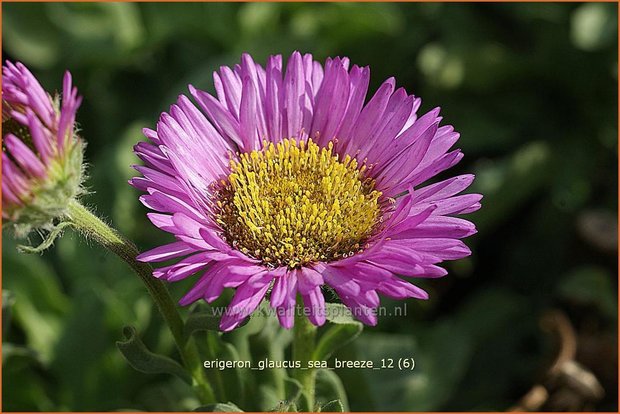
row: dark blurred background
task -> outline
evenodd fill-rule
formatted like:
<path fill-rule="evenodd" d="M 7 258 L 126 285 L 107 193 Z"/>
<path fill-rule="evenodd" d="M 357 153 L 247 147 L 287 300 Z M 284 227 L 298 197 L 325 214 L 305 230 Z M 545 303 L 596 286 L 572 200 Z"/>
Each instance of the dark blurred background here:
<path fill-rule="evenodd" d="M 421 283 L 432 295 L 428 302 L 407 301 L 407 317 L 384 317 L 340 353 L 343 357 L 363 359 L 414 355 L 417 365 L 413 372 L 379 371 L 340 371 L 352 410 L 447 411 L 453 410 L 560 409 L 617 411 L 617 3 L 565 4 L 377 4 L 187 3 L 3 4 L 3 58 L 25 62 L 48 90 L 59 90 L 63 71 L 70 68 L 84 101 L 77 118 L 87 143 L 89 204 L 145 250 L 170 239 L 147 222 L 136 191 L 126 184 L 137 158 L 131 152 L 143 126 L 151 127 L 189 83 L 212 92 L 212 70 L 238 62 L 241 52 L 248 52 L 263 65 L 270 54 L 288 55 L 294 50 L 313 53 L 319 61 L 334 55 L 349 56 L 352 62 L 371 67 L 372 91 L 388 76 L 423 99 L 422 112 L 441 105 L 444 120 L 462 134 L 457 144 L 467 156 L 448 175 L 473 171 L 478 177 L 472 189 L 485 195 L 482 209 L 471 217 L 480 232 L 467 241 L 474 253 L 470 258 L 448 264 L 449 276 Z M 173 344 L 142 285 L 121 262 L 69 232 L 41 257 L 18 254 L 9 233 L 3 236 L 3 313 L 3 344 L 3 411 L 189 410 L 196 404 L 180 381 L 134 372 L 114 346 L 126 324 L 138 326 L 152 350 L 173 355 Z M 173 297 L 179 298 L 190 282 L 171 285 Z"/>

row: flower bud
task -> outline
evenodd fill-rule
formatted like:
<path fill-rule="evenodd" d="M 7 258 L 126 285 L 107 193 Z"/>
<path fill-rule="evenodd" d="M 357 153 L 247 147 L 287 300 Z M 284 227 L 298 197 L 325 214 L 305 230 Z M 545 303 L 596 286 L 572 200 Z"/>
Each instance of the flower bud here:
<path fill-rule="evenodd" d="M 12 226 L 19 238 L 25 236 L 33 229 L 50 230 L 54 225 L 54 221 L 65 214 L 68 204 L 82 192 L 84 141 L 76 134 L 75 116 L 81 100 L 72 84 L 71 74 L 67 71 L 64 76 L 62 98 L 48 94 L 29 70 L 23 64 L 7 62 L 3 67 L 2 98 L 2 217 L 4 222 Z"/>

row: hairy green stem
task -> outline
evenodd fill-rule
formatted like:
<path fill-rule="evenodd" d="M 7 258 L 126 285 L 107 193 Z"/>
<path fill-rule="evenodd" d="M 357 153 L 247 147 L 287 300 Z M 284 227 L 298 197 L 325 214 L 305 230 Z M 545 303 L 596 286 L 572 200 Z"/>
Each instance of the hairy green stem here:
<path fill-rule="evenodd" d="M 299 381 L 302 387 L 303 399 L 305 399 L 305 407 L 300 407 L 310 412 L 314 411 L 315 397 L 315 389 L 316 369 L 308 367 L 308 363 L 313 360 L 313 354 L 315 346 L 316 328 L 308 319 L 304 312 L 304 308 L 301 303 L 296 310 L 292 349 L 293 360 L 301 362 L 301 369 L 296 369 L 293 373 L 293 377 Z"/>
<path fill-rule="evenodd" d="M 200 357 L 195 344 L 191 339 L 187 340 L 184 334 L 184 323 L 164 283 L 152 276 L 153 269 L 149 264 L 140 262 L 135 259 L 139 252 L 135 245 L 92 213 L 77 201 L 73 201 L 68 205 L 67 219 L 79 232 L 87 238 L 95 241 L 114 253 L 126 262 L 138 276 L 145 285 L 149 293 L 155 302 L 159 311 L 170 330 L 185 366 L 192 374 L 195 389 L 200 399 L 203 404 L 215 402 L 214 393 L 206 377 Z"/>

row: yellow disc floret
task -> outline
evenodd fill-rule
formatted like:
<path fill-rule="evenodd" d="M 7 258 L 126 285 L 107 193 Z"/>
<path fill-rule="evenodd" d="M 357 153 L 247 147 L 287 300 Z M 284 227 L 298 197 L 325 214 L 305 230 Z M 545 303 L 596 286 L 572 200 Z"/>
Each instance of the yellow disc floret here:
<path fill-rule="evenodd" d="M 286 266 L 292 268 L 318 261 L 330 261 L 349 256 L 359 251 L 380 222 L 382 213 L 380 202 L 381 192 L 374 190 L 374 181 L 364 177 L 365 166 L 359 166 L 356 160 L 348 156 L 340 160 L 331 143 L 327 148 L 321 148 L 310 140 L 308 142 L 285 139 L 277 144 L 265 143 L 263 150 L 240 154 L 237 160 L 231 160 L 231 174 L 218 185 L 215 219 L 223 230 L 227 242 L 244 253 L 271 266 Z"/>

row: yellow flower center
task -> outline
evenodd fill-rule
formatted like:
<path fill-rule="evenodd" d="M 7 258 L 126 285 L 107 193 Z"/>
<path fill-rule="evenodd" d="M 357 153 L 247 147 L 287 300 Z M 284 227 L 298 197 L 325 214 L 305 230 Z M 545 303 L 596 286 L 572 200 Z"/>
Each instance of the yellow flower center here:
<path fill-rule="evenodd" d="M 333 151 L 333 145 L 321 148 L 310 140 L 306 143 L 284 138 L 279 144 L 265 143 L 263 150 L 241 154 L 238 160 L 230 160 L 231 172 L 227 180 L 221 181 L 216 193 L 217 199 L 215 218 L 223 230 L 227 242 L 244 253 L 270 266 L 286 266 L 293 268 L 312 262 L 334 260 L 349 256 L 359 251 L 381 221 L 382 211 L 380 200 L 381 192 L 374 190 L 374 180 L 364 177 L 365 166 L 359 167 L 357 161 L 347 155 L 342 161 Z"/>

